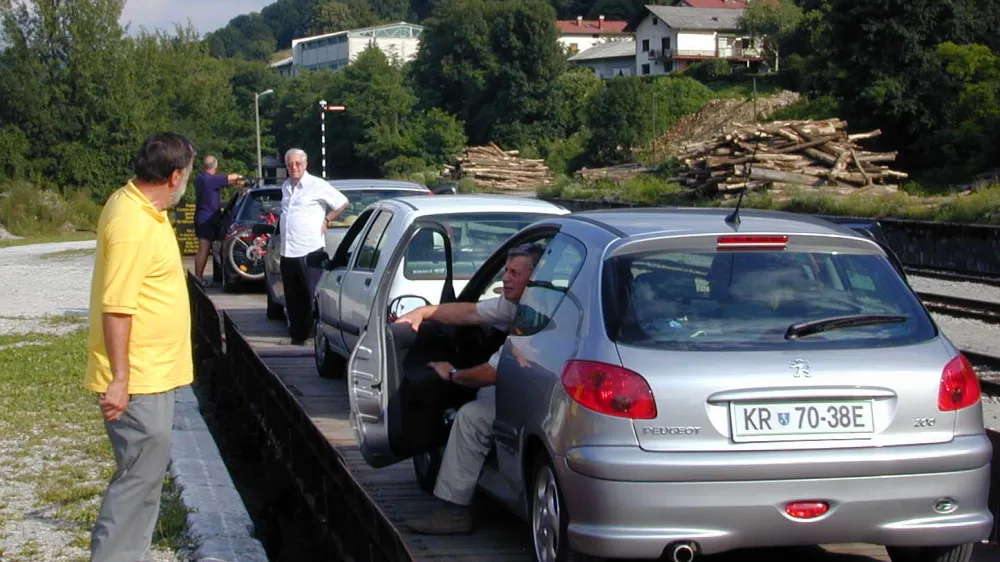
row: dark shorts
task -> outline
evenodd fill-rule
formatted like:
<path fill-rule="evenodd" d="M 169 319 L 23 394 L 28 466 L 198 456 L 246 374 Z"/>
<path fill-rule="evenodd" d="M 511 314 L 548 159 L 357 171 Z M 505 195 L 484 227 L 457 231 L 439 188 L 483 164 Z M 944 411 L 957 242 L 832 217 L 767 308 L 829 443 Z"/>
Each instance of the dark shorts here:
<path fill-rule="evenodd" d="M 213 216 L 202 222 L 195 222 L 195 232 L 198 239 L 211 241 L 216 239 L 218 235 L 219 216 Z"/>

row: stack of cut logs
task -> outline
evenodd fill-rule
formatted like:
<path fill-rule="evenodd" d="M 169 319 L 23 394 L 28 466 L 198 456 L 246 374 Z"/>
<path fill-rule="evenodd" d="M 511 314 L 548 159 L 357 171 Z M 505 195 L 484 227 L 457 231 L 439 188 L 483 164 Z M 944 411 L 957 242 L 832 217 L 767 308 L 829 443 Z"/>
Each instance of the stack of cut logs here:
<path fill-rule="evenodd" d="M 472 178 L 478 186 L 502 190 L 517 191 L 530 191 L 540 187 L 550 185 L 553 181 L 553 175 L 542 159 L 523 159 L 518 157 L 519 151 L 515 150 L 505 151 L 493 143 L 488 145 L 468 147 L 458 159 L 455 166 L 445 166 L 445 172 L 455 179 Z"/>
<path fill-rule="evenodd" d="M 604 179 L 618 183 L 622 183 L 635 177 L 652 171 L 653 169 L 639 163 L 632 163 L 602 168 L 583 168 L 574 173 L 577 179 L 588 181 L 594 181 L 600 179 Z"/>
<path fill-rule="evenodd" d="M 882 153 L 863 151 L 856 141 L 878 137 L 880 130 L 847 135 L 847 122 L 835 118 L 819 121 L 780 121 L 751 125 L 737 125 L 727 133 L 708 141 L 685 143 L 679 146 L 678 155 L 686 170 L 673 180 L 684 184 L 692 195 L 714 195 L 746 189 L 758 189 L 776 183 L 838 188 L 842 192 L 849 192 L 861 187 L 878 184 L 892 190 L 896 189 L 893 183 L 908 176 L 878 163 L 895 161 L 896 152 Z"/>

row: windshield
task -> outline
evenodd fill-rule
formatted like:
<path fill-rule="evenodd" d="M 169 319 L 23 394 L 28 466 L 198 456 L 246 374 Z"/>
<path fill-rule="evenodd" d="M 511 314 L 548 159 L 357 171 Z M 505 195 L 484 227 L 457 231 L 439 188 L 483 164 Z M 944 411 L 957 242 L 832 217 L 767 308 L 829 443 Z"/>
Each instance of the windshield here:
<path fill-rule="evenodd" d="M 252 191 L 248 193 L 247 199 L 240 208 L 240 213 L 236 220 L 256 222 L 257 221 L 265 221 L 267 213 L 272 213 L 280 216 L 282 195 L 280 190 L 272 190 Z"/>
<path fill-rule="evenodd" d="M 363 210 L 373 203 L 383 199 L 405 196 L 418 195 L 422 193 L 430 194 L 430 192 L 389 188 L 372 188 L 359 190 L 345 190 L 341 192 L 348 200 L 348 206 L 341 215 L 329 223 L 329 227 L 349 227 L 357 218 Z"/>
<path fill-rule="evenodd" d="M 487 258 L 511 236 L 523 228 L 543 218 L 548 215 L 515 213 L 472 213 L 466 214 L 431 217 L 449 230 L 453 248 L 454 279 L 470 279 Z M 431 230 L 423 230 L 409 243 L 404 260 L 404 276 L 411 280 L 445 280 L 446 266 L 443 239 L 439 233 Z"/>
<path fill-rule="evenodd" d="M 869 254 L 753 251 L 692 253 L 672 252 L 633 254 L 612 258 L 606 264 L 603 284 L 607 330 L 617 342 L 638 346 L 682 350 L 738 350 L 867 348 L 914 343 L 934 337 L 935 331 L 929 317 L 885 257 Z M 801 328 L 812 321 L 817 323 L 809 331 Z"/>

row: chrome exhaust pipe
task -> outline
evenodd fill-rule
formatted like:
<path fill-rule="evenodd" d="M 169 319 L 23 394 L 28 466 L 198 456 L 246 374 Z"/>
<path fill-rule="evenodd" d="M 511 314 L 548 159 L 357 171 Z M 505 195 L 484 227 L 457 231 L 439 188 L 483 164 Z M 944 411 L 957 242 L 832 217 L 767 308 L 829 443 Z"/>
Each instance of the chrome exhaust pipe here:
<path fill-rule="evenodd" d="M 695 556 L 695 551 L 690 543 L 678 543 L 672 548 L 671 557 L 674 562 L 692 562 Z"/>

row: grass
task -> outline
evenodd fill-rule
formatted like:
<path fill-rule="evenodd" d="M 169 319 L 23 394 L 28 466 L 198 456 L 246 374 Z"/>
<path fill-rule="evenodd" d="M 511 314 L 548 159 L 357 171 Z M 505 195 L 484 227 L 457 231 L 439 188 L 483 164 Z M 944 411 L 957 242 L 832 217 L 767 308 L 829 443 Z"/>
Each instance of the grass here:
<path fill-rule="evenodd" d="M 728 81 L 720 81 L 706 82 L 705 85 L 714 92 L 716 98 L 751 99 L 754 92 L 754 87 L 752 79 L 748 79 L 745 81 L 738 82 Z M 781 88 L 774 84 L 758 80 L 756 89 L 758 97 L 773 95 L 781 91 Z"/>
<path fill-rule="evenodd" d="M 0 240 L 0 248 L 28 245 L 33 244 L 63 242 L 94 240 L 96 236 L 94 232 L 86 231 L 75 231 L 71 232 L 31 235 L 18 240 Z"/>
<path fill-rule="evenodd" d="M 905 191 L 883 195 L 864 193 L 841 196 L 809 188 L 790 189 L 787 197 L 779 198 L 767 193 L 748 194 L 743 203 L 744 208 L 769 209 L 811 214 L 939 221 L 973 224 L 1000 224 L 1000 184 L 982 188 L 973 193 L 959 196 L 955 194 L 930 197 L 910 194 Z M 620 184 L 604 181 L 599 181 L 587 184 L 565 181 L 538 191 L 538 197 L 546 199 L 565 199 L 598 200 L 645 205 L 718 207 L 734 205 L 735 200 L 693 199 L 684 195 L 681 187 L 653 176 L 640 176 Z"/>
<path fill-rule="evenodd" d="M 79 249 L 72 249 L 49 253 L 39 256 L 39 259 L 47 260 L 70 259 L 76 257 L 93 256 L 96 250 L 93 248 L 81 248 Z"/>
<path fill-rule="evenodd" d="M 114 469 L 114 458 L 93 393 L 82 389 L 84 370 L 87 363 L 86 346 L 87 329 L 80 329 L 63 336 L 33 334 L 0 336 L 0 345 L 28 341 L 40 344 L 6 349 L 0 354 L 0 386 L 5 390 L 0 395 L 0 434 L 7 440 L 15 440 L 22 455 L 12 455 L 0 461 L 6 474 L 15 480 L 34 485 L 36 508 L 47 517 L 67 527 L 72 537 L 66 547 L 89 547 L 89 529 L 96 520 L 101 497 Z M 185 511 L 175 484 L 167 479 L 161 499 L 161 514 L 154 538 L 154 545 L 160 549 L 176 549 L 185 543 Z M 24 544 L 16 555 L 29 558 L 30 545 Z M 68 321 L 58 317 L 54 322 Z M 0 496 L 0 506 L 6 500 Z"/>

